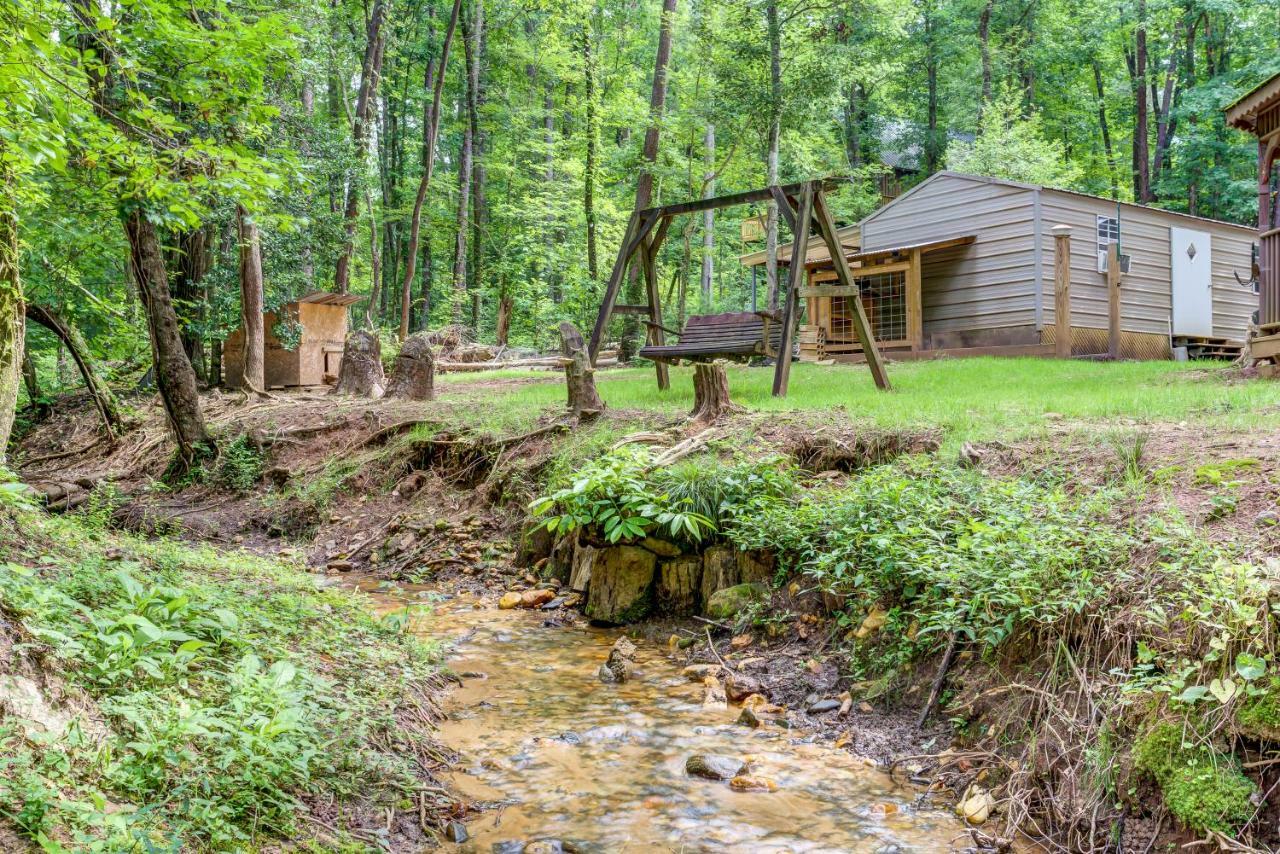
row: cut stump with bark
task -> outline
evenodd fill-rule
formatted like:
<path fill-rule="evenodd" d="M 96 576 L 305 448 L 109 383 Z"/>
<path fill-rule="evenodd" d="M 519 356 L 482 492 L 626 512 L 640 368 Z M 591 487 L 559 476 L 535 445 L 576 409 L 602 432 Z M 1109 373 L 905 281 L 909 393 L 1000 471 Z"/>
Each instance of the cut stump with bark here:
<path fill-rule="evenodd" d="M 577 328 L 571 323 L 563 322 L 559 327 L 562 354 L 566 357 L 565 369 L 567 389 L 567 406 L 572 415 L 579 418 L 590 418 L 604 411 L 605 405 L 599 396 L 594 383 L 594 373 L 583 337 Z"/>
<path fill-rule="evenodd" d="M 693 377 L 694 393 L 694 407 L 690 414 L 691 420 L 709 423 L 715 421 L 725 414 L 739 409 L 730 399 L 727 376 L 723 363 L 716 362 L 707 364 L 695 364 Z"/>
<path fill-rule="evenodd" d="M 344 342 L 343 355 L 337 383 L 331 393 L 360 397 L 379 398 L 383 396 L 385 388 L 385 378 L 381 362 L 381 350 L 380 341 L 374 333 L 362 329 L 350 333 Z"/>
<path fill-rule="evenodd" d="M 416 400 L 430 400 L 434 398 L 435 360 L 431 344 L 426 333 L 415 333 L 404 340 L 385 391 L 386 397 L 401 397 Z"/>

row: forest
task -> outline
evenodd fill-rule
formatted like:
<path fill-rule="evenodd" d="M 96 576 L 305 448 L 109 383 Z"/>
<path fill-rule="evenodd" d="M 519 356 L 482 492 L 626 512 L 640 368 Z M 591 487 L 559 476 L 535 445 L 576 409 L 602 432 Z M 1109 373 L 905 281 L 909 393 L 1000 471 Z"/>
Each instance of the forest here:
<path fill-rule="evenodd" d="M 1266 323 L 1274 289 L 1276 178 L 1259 190 L 1259 168 L 1280 144 L 1229 126 L 1223 110 L 1280 72 L 1279 0 L 0 0 L 0 850 L 17 852 L 828 851 L 1274 852 L 1280 844 L 1280 323 Z M 996 272 L 983 283 L 951 275 L 977 323 L 949 328 L 940 257 Z M 1011 186 L 1023 219 L 961 200 L 926 209 L 947 186 Z M 855 247 L 842 240 L 902 205 L 905 241 Z M 827 258 L 790 266 L 806 235 L 820 235 Z M 1189 293 L 1204 335 L 1173 328 Z M 949 226 L 942 239 L 913 242 L 933 214 Z M 894 311 L 865 316 L 879 288 L 895 295 Z M 836 302 L 857 335 L 836 340 Z"/>
<path fill-rule="evenodd" d="M 150 363 L 147 329 L 173 326 L 157 341 L 157 362 L 188 360 L 201 385 L 219 380 L 220 343 L 241 317 L 241 246 L 255 242 L 261 279 L 247 288 L 269 309 L 316 290 L 360 295 L 352 317 L 391 336 L 445 324 L 462 324 L 477 339 L 527 347 L 548 347 L 560 319 L 589 324 L 631 209 L 792 180 L 840 174 L 849 184 L 834 200 L 837 221 L 853 222 L 877 204 L 881 175 L 907 185 L 943 168 L 1028 180 L 1243 223 L 1254 218 L 1255 143 L 1224 125 L 1222 107 L 1279 68 L 1275 2 L 922 0 L 611 3 L 399 0 L 353 3 L 134 0 L 116 4 L 13 0 L 4 4 L 2 141 L 6 318 L 16 318 L 20 294 L 83 338 L 90 354 L 137 378 Z M 660 257 L 662 285 L 675 314 L 739 307 L 777 297 L 776 263 L 755 281 L 736 256 L 778 244 L 779 216 L 771 203 L 682 220 Z M 3 361 L 8 399 L 25 369 L 28 396 L 78 384 L 62 339 L 33 322 L 20 359 L 11 322 Z M 175 331 L 183 353 L 162 344 Z"/>

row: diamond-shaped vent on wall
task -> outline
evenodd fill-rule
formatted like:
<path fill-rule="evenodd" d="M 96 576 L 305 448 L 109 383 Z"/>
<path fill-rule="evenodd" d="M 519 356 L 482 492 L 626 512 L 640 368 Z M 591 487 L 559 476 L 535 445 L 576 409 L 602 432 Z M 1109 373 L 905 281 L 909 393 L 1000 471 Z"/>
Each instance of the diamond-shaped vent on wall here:
<path fill-rule="evenodd" d="M 1190 260 L 1194 261 L 1194 259 L 1197 255 L 1197 251 L 1194 243 L 1190 243 L 1187 248 L 1186 252 Z"/>

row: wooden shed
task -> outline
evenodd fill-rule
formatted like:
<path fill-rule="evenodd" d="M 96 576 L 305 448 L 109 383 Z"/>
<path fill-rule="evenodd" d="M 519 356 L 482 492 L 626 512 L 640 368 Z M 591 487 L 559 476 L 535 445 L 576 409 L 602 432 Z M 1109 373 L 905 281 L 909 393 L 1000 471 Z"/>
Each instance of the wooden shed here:
<path fill-rule="evenodd" d="M 1257 175 L 1258 215 L 1256 280 L 1260 298 L 1257 337 L 1252 341 L 1251 348 L 1253 357 L 1280 360 L 1280 174 L 1280 98 L 1280 74 L 1277 74 L 1226 108 L 1226 119 L 1230 125 L 1253 134 L 1258 138 L 1258 170 Z"/>
<path fill-rule="evenodd" d="M 1187 344 L 1194 354 L 1225 355 L 1238 352 L 1257 307 L 1257 295 L 1250 281 L 1255 235 L 1252 228 L 1053 188 L 952 172 L 937 173 L 865 218 L 857 228 L 857 248 L 848 254 L 866 313 L 884 353 L 900 359 L 939 355 L 1053 355 L 1056 334 L 1053 226 L 1070 226 L 1070 351 L 1076 355 L 1107 353 L 1111 318 L 1107 270 L 1112 243 L 1119 246 L 1119 356 L 1130 358 L 1169 358 L 1174 345 Z M 821 250 L 807 254 L 807 285 L 801 292 L 807 311 L 800 334 L 802 358 L 856 360 L 862 355 L 848 322 L 847 295 L 836 283 L 828 254 Z"/>
<path fill-rule="evenodd" d="M 316 386 L 335 381 L 340 367 L 344 342 L 348 328 L 347 307 L 364 297 L 323 292 L 317 292 L 281 306 L 277 311 L 264 312 L 265 364 L 265 382 L 268 388 Z M 239 388 L 242 371 L 244 330 L 242 325 L 228 335 L 223 347 L 223 375 L 228 388 Z M 285 345 L 294 341 L 298 343 L 291 350 Z"/>

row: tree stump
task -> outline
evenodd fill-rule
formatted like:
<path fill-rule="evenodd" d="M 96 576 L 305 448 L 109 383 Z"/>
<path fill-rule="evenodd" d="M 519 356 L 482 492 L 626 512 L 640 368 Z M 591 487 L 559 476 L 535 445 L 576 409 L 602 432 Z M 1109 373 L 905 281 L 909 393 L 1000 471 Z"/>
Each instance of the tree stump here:
<path fill-rule="evenodd" d="M 599 396 L 594 383 L 594 373 L 583 337 L 574 325 L 564 321 L 559 327 L 562 353 L 568 361 L 565 366 L 567 390 L 567 406 L 572 415 L 579 418 L 588 418 L 597 415 L 605 409 L 605 405 Z"/>
<path fill-rule="evenodd" d="M 337 383 L 331 393 L 379 399 L 384 394 L 385 378 L 381 362 L 381 351 L 380 340 L 373 332 L 360 330 L 349 333 L 344 343 L 343 355 Z"/>
<path fill-rule="evenodd" d="M 430 400 L 434 398 L 435 363 L 433 351 L 427 334 L 419 332 L 409 336 L 403 342 L 385 391 L 386 397 L 401 397 L 417 400 Z"/>
<path fill-rule="evenodd" d="M 694 407 L 690 414 L 692 420 L 710 423 L 737 408 L 730 399 L 727 376 L 723 363 L 716 362 L 707 364 L 701 363 L 694 365 L 693 383 L 694 387 Z"/>

